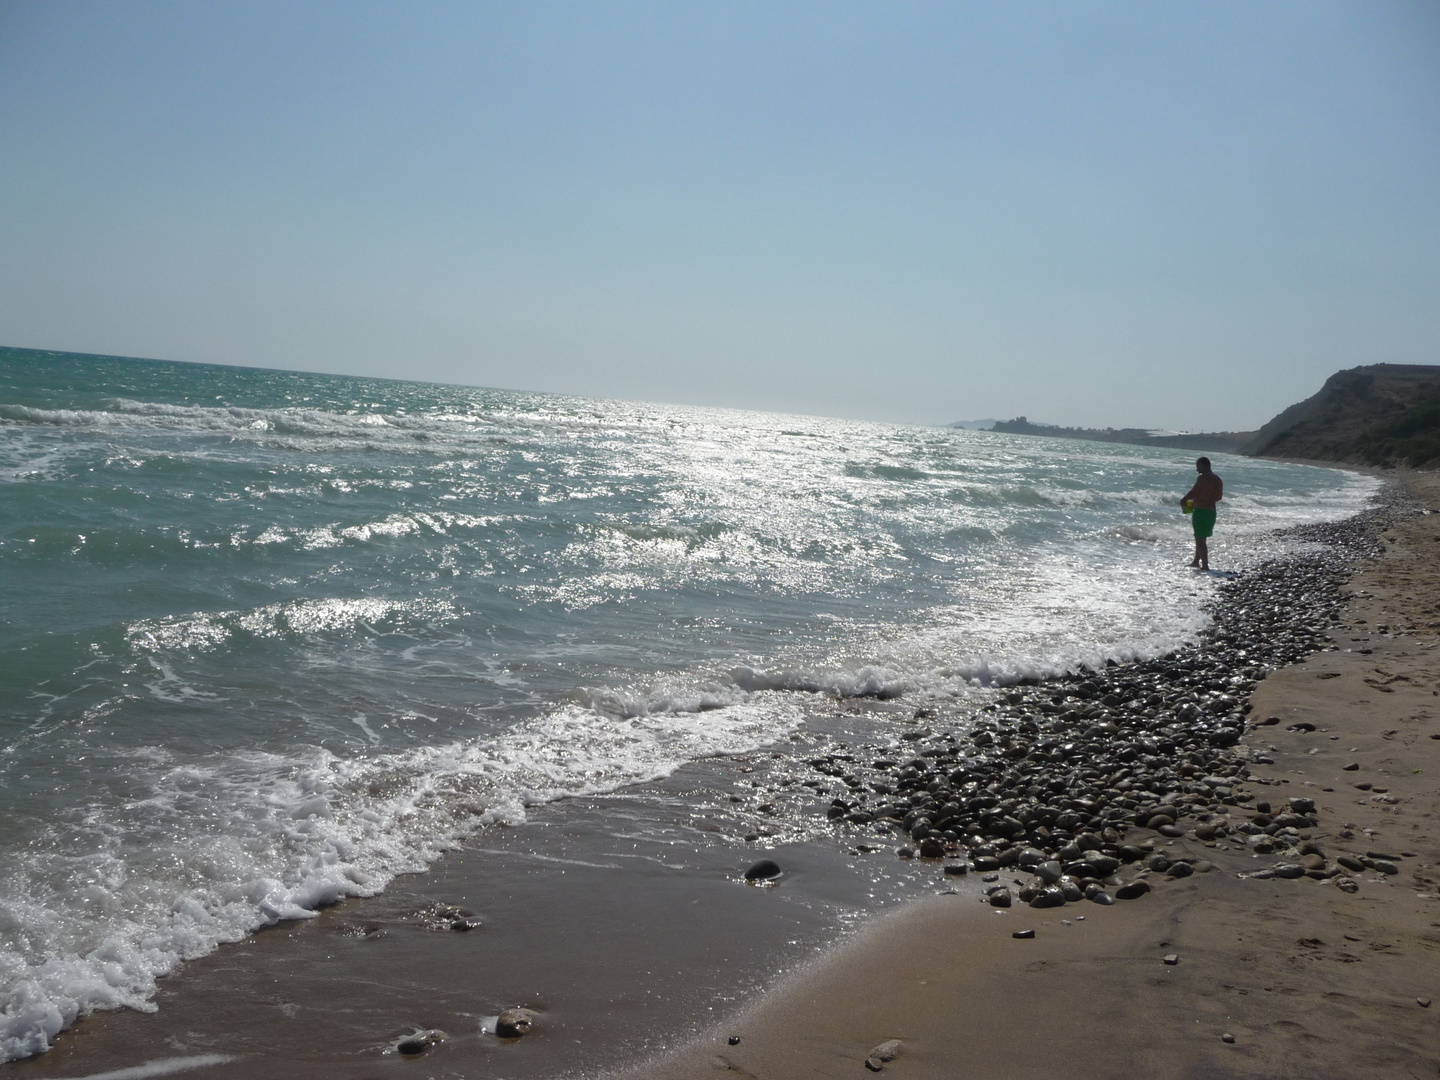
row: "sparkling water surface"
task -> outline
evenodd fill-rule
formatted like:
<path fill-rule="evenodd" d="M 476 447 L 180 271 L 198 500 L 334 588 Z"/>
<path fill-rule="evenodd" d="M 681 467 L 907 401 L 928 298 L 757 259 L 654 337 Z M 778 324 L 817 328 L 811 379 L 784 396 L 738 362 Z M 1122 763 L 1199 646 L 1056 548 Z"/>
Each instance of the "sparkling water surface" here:
<path fill-rule="evenodd" d="M 157 976 L 277 918 L 304 916 L 329 899 L 377 892 L 397 873 L 421 869 L 459 835 L 550 798 L 654 778 L 693 758 L 748 749 L 783 735 L 835 695 L 903 696 L 919 705 L 983 697 L 992 685 L 1094 663 L 1162 653 L 1197 633 L 1214 579 L 1188 572 L 1189 530 L 1175 503 L 1193 479 L 1193 453 L 966 431 L 342 377 L 0 349 L 0 1061 L 39 1051 L 81 1011 L 117 1004 L 146 1008 Z M 1363 507 L 1376 483 L 1349 473 L 1214 455 L 1227 484 L 1211 565 L 1240 570 L 1282 550 L 1276 527 L 1346 516 Z"/>

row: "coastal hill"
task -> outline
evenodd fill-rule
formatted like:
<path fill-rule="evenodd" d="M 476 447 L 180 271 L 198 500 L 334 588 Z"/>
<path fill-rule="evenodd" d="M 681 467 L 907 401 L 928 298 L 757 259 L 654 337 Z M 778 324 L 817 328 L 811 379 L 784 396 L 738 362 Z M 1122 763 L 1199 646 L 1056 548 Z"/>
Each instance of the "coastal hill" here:
<path fill-rule="evenodd" d="M 1076 428 L 1034 423 L 1023 416 L 994 423 L 990 430 L 998 432 L 1261 456 L 1382 465 L 1440 468 L 1440 366 L 1377 364 L 1343 370 L 1331 376 L 1317 394 L 1286 409 L 1255 432 L 1176 433 L 1134 428 Z"/>
<path fill-rule="evenodd" d="M 1331 376 L 1317 394 L 1285 410 L 1261 428 L 1241 452 L 1256 456 L 1298 458 L 1382 465 L 1434 466 L 1440 463 L 1440 366 L 1377 364 L 1343 370 Z"/>

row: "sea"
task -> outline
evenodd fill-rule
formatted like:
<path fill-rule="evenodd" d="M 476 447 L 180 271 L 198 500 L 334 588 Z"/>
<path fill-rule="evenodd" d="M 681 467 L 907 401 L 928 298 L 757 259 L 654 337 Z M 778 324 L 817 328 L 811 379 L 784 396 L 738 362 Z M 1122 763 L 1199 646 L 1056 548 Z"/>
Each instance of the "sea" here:
<path fill-rule="evenodd" d="M 555 800 L 652 781 L 690 762 L 772 745 L 839 700 L 880 698 L 921 708 L 977 705 L 1015 681 L 1162 654 L 1196 638 L 1222 575 L 1189 570 L 1190 534 L 1177 502 L 1194 478 L 1193 452 L 963 430 L 212 365 L 0 348 L 0 1062 L 43 1052 L 74 1019 L 98 1008 L 152 1008 L 157 979 L 227 943 L 347 897 L 372 896 L 488 826 L 522 821 Z M 1375 480 L 1336 470 L 1213 454 L 1226 485 L 1211 565 L 1233 575 L 1294 547 L 1275 530 L 1358 513 L 1377 489 Z M 943 407 L 958 416 L 985 406 L 957 400 Z"/>

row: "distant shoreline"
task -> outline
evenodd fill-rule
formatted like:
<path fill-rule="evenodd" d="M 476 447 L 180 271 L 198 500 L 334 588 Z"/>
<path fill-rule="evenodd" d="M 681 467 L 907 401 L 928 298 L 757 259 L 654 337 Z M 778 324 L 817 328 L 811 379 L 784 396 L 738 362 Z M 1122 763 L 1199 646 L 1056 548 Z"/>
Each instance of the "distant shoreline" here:
<path fill-rule="evenodd" d="M 1440 366 L 1375 364 L 1340 371 L 1329 377 L 1318 393 L 1282 411 L 1256 431 L 1161 434 L 1141 428 L 1097 429 L 1032 423 L 1023 415 L 982 429 L 1003 433 L 1194 450 L 1314 463 L 1431 469 L 1440 467 Z M 978 429 L 979 421 L 961 421 L 951 426 Z"/>

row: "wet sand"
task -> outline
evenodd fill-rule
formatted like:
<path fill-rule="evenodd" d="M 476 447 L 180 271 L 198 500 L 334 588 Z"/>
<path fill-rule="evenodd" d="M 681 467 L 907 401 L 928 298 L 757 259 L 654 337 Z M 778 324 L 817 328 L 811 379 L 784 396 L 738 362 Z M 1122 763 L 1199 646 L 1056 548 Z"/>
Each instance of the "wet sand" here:
<path fill-rule="evenodd" d="M 1216 868 L 1175 882 L 1162 880 L 1141 899 L 1105 909 L 1084 903 L 1043 911 L 1019 907 L 999 913 L 962 896 L 933 898 L 880 921 L 753 1001 L 703 1039 L 624 1074 L 628 1078 L 859 1077 L 874 1046 L 899 1039 L 898 1055 L 880 1069 L 898 1077 L 1037 1077 L 1058 1072 L 1099 1077 L 1435 1077 L 1440 1071 L 1440 603 L 1440 513 L 1402 517 L 1385 534 L 1387 552 L 1353 578 L 1343 624 L 1333 632 L 1337 648 L 1268 675 L 1253 695 L 1249 743 L 1274 762 L 1256 769 L 1251 790 L 1269 801 L 1296 795 L 1315 798 L 1321 820 L 1312 840 L 1331 861 L 1342 855 L 1392 862 L 1399 873 L 1362 869 L 1353 895 L 1329 881 L 1242 878 L 1275 862 L 1237 842 L 1152 838 Z M 1405 480 L 1420 505 L 1440 512 L 1440 476 L 1425 473 Z M 1023 928 L 1036 931 L 1029 941 L 1010 936 Z"/>
<path fill-rule="evenodd" d="M 1383 559 L 1357 576 L 1340 648 L 1271 674 L 1253 695 L 1251 720 L 1278 717 L 1245 736 L 1274 761 L 1254 773 L 1257 797 L 1313 796 L 1322 817 L 1314 839 L 1332 860 L 1342 853 L 1395 855 L 1400 874 L 1361 872 L 1353 896 L 1328 882 L 1237 877 L 1275 862 L 1236 843 L 1150 835 L 1162 848 L 1215 864 L 1211 872 L 1161 883 L 1138 901 L 997 912 L 982 902 L 977 875 L 947 879 L 934 861 L 896 859 L 893 841 L 868 853 L 835 841 L 813 793 L 798 783 L 776 798 L 768 771 L 792 769 L 793 759 L 765 753 L 692 765 L 661 784 L 540 808 L 526 826 L 488 831 L 423 875 L 397 880 L 382 897 L 340 905 L 307 922 L 282 925 L 195 962 L 161 985 L 158 1014 L 101 1013 L 81 1021 L 44 1057 L 0 1067 L 3 1078 L 91 1076 L 176 1059 L 202 1077 L 860 1076 L 873 1046 L 898 1038 L 900 1054 L 882 1068 L 893 1076 L 1036 1076 L 1064 1069 L 1096 1076 L 1436 1076 L 1440 1058 L 1440 1000 L 1440 834 L 1436 833 L 1440 736 L 1440 514 L 1400 520 Z M 877 705 L 813 726 L 792 750 L 863 737 L 902 718 Z M 494 1037 L 494 1014 L 512 1005 L 537 1009 L 536 1032 L 516 1041 Z M 740 872 L 768 853 L 787 871 L 773 888 L 743 884 Z M 444 1031 L 446 1039 L 415 1059 L 394 1052 L 412 1029 Z M 1411 486 L 1425 505 L 1440 510 L 1440 481 L 1422 475 Z M 817 949 L 863 921 L 864 928 L 817 955 Z M 480 927 L 451 929 L 472 911 Z M 745 843 L 758 827 L 775 835 Z"/>

